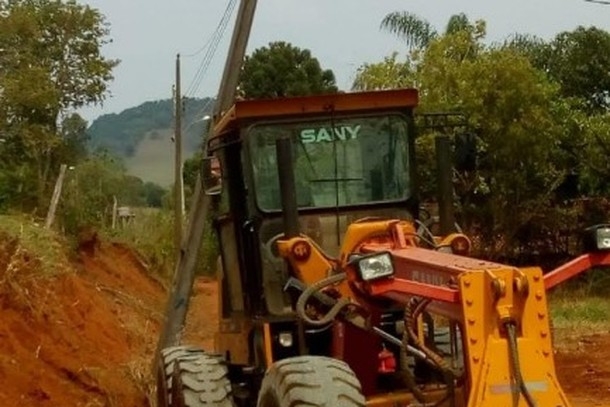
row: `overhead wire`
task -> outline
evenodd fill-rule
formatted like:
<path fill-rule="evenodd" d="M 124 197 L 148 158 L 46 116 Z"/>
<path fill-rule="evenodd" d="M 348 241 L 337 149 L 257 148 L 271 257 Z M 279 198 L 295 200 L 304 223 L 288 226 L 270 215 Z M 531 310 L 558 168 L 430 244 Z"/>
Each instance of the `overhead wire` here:
<path fill-rule="evenodd" d="M 203 46 L 193 53 L 183 55 L 187 58 L 194 57 L 206 51 L 198 67 L 194 76 L 183 95 L 184 98 L 193 97 L 198 90 L 208 69 L 221 40 L 225 33 L 231 16 L 237 3 L 237 0 L 229 0 L 221 18 L 211 37 L 206 42 Z M 199 111 L 195 114 L 193 118 L 184 129 L 183 131 L 187 131 L 196 123 L 203 119 L 203 114 L 210 109 L 213 99 L 209 98 Z"/>
<path fill-rule="evenodd" d="M 211 37 L 202 48 L 189 56 L 197 55 L 205 50 L 206 51 L 191 82 L 187 88 L 184 96 L 192 96 L 198 91 L 204 76 L 207 71 L 221 40 L 224 35 L 228 25 L 229 21 L 237 2 L 236 0 L 229 0 L 221 19 Z"/>

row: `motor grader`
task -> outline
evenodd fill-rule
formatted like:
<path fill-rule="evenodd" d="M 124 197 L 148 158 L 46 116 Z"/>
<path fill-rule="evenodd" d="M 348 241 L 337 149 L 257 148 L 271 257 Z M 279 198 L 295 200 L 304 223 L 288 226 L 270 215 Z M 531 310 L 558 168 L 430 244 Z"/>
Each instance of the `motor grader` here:
<path fill-rule="evenodd" d="M 610 228 L 602 225 L 588 230 L 588 253 L 545 275 L 539 267 L 519 268 L 470 257 L 471 240 L 455 229 L 440 235 L 431 232 L 420 212 L 415 164 L 417 90 L 403 89 L 237 102 L 218 119 L 208 142 L 209 162 L 215 161 L 219 168 L 201 173 L 205 189 L 215 196 L 214 226 L 220 250 L 219 283 L 219 318 L 213 350 L 184 345 L 162 349 L 158 373 L 158 393 L 160 406 L 256 406 L 260 407 L 337 406 L 570 407 L 556 377 L 546 290 L 594 265 L 610 264 Z M 439 196 L 442 216 L 451 197 Z M 451 155 L 447 154 L 438 161 L 446 164 Z"/>

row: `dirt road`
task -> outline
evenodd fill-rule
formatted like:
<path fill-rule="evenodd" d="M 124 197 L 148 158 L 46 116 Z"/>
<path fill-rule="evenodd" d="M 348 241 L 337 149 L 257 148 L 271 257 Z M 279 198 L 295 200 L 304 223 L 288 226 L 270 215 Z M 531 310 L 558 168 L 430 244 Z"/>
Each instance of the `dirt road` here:
<path fill-rule="evenodd" d="M 0 275 L 0 384 L 0 406 L 68 406 L 83 407 L 106 406 L 144 407 L 153 405 L 154 384 L 148 375 L 159 328 L 160 312 L 164 306 L 166 291 L 158 282 L 151 278 L 137 256 L 126 247 L 115 244 L 105 244 L 93 255 L 84 254 L 75 265 L 75 271 L 47 280 L 28 279 L 12 280 Z M 575 407 L 610 406 L 610 333 L 604 335 L 584 336 L 567 351 L 561 351 L 556 356 L 559 378 Z M 209 348 L 212 343 L 217 315 L 216 285 L 213 281 L 200 279 L 196 284 L 187 326 L 187 340 Z M 0 273 L 7 268 L 6 254 L 0 250 Z M 27 261 L 23 266 L 23 276 L 29 276 Z"/>
<path fill-rule="evenodd" d="M 610 407 L 610 333 L 601 335 L 582 336 L 576 343 L 565 345 L 567 349 L 559 352 L 556 356 L 557 369 L 560 382 L 575 407 Z"/>

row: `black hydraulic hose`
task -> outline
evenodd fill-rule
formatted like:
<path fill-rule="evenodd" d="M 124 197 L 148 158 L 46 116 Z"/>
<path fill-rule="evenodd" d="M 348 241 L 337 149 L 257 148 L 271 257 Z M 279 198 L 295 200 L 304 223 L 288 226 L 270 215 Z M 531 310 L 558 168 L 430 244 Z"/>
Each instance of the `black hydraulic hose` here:
<path fill-rule="evenodd" d="M 424 300 L 414 303 L 412 302 L 407 305 L 405 311 L 405 322 L 404 320 L 405 330 L 408 334 L 408 338 L 412 340 L 418 349 L 419 348 L 427 357 L 428 363 L 440 370 L 449 369 L 449 368 L 444 359 L 438 354 L 429 349 L 419 338 L 413 328 L 415 325 L 415 320 L 420 313 L 431 300 Z M 404 343 L 405 347 L 408 344 Z"/>
<path fill-rule="evenodd" d="M 424 394 L 417 386 L 414 375 L 410 370 L 407 361 L 407 346 L 401 346 L 400 349 L 400 358 L 399 358 L 402 375 L 403 378 L 407 387 L 415 397 L 417 401 L 423 404 L 427 402 Z M 407 334 L 406 329 L 403 335 L 403 344 L 408 342 Z"/>
<path fill-rule="evenodd" d="M 405 331 L 408 335 L 405 339 L 411 339 L 413 342 L 427 357 L 426 361 L 433 367 L 440 371 L 447 386 L 447 394 L 445 398 L 449 401 L 451 407 L 455 406 L 455 390 L 454 381 L 455 375 L 447 363 L 442 356 L 429 349 L 419 338 L 414 330 L 415 322 L 418 316 L 431 301 L 430 299 L 416 300 L 414 299 L 406 306 L 404 319 Z M 408 343 L 404 343 L 405 348 Z"/>
<path fill-rule="evenodd" d="M 519 394 L 523 395 L 529 407 L 535 407 L 537 406 L 535 401 L 531 395 L 523 379 L 521 371 L 518 349 L 516 327 L 515 323 L 512 321 L 508 321 L 504 323 L 507 333 L 508 345 L 510 356 L 510 362 L 517 388 L 513 392 L 513 406 L 518 406 L 519 402 Z"/>
<path fill-rule="evenodd" d="M 405 384 L 411 392 L 417 401 L 423 405 L 428 405 L 429 402 L 426 397 L 424 393 L 419 389 L 415 380 L 415 376 L 410 370 L 407 364 L 406 357 L 407 359 L 407 353 L 406 348 L 402 345 L 400 352 L 400 362 L 402 374 L 403 379 L 405 380 Z M 446 395 L 435 403 L 430 406 L 432 407 L 439 407 L 448 401 L 452 396 L 452 392 L 448 391 Z M 407 336 L 406 330 L 403 336 L 403 341 L 405 342 L 409 339 L 404 337 Z"/>
<path fill-rule="evenodd" d="M 331 310 L 319 320 L 314 320 L 309 317 L 306 312 L 305 307 L 310 298 L 314 295 L 314 293 L 324 288 L 324 287 L 338 283 L 342 281 L 346 278 L 346 273 L 343 272 L 330 276 L 315 283 L 310 286 L 300 295 L 296 305 L 297 314 L 308 324 L 314 326 L 321 326 L 326 325 L 333 321 L 342 310 L 344 308 L 350 304 L 350 300 L 346 298 L 339 299 L 336 304 L 332 306 Z"/>

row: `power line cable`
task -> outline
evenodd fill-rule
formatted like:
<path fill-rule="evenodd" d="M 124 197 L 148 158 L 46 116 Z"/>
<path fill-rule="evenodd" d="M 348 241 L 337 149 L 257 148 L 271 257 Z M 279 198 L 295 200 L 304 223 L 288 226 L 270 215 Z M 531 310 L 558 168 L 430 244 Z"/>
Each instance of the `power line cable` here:
<path fill-rule="evenodd" d="M 212 40 L 211 36 L 199 49 L 192 53 L 182 55 L 186 58 L 189 58 L 194 57 L 198 55 L 202 52 L 208 47 Z M 231 6 L 232 0 L 227 4 L 227 6 L 223 14 L 221 21 L 222 22 Z M 219 23 L 219 27 L 218 25 L 214 32 L 218 31 L 218 30 L 221 23 Z"/>
<path fill-rule="evenodd" d="M 211 38 L 202 49 L 207 49 L 207 51 L 202 59 L 201 63 L 200 63 L 196 73 L 188 87 L 185 95 L 190 96 L 194 95 L 198 90 L 217 49 L 228 25 L 228 23 L 236 4 L 236 0 L 229 0 L 229 2 L 220 21 Z"/>
<path fill-rule="evenodd" d="M 222 17 L 213 34 L 207 42 L 198 50 L 194 53 L 186 56 L 188 57 L 195 56 L 206 49 L 206 54 L 204 55 L 195 75 L 188 87 L 184 97 L 192 96 L 197 91 L 219 45 L 220 41 L 226 30 L 230 18 L 236 5 L 236 0 L 229 0 Z M 209 98 L 201 109 L 195 114 L 193 118 L 183 131 L 186 132 L 196 123 L 202 121 L 203 115 L 211 106 L 213 99 Z"/>
<path fill-rule="evenodd" d="M 210 46 L 203 62 L 194 81 L 193 85 L 190 90 L 190 94 L 194 94 L 198 90 L 205 75 L 208 69 L 216 51 L 218 47 L 223 34 L 227 26 L 228 20 L 225 21 L 222 27 L 222 31 L 218 32 L 214 42 Z"/>

